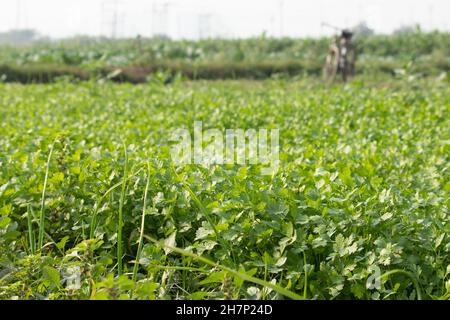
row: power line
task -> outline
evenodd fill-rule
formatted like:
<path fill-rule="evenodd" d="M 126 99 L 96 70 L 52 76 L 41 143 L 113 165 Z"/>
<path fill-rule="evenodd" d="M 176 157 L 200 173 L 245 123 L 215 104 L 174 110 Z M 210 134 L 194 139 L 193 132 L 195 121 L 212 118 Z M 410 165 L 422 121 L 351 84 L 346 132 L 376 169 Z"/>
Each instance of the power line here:
<path fill-rule="evenodd" d="M 279 29 L 279 36 L 282 37 L 284 33 L 284 0 L 279 0 L 279 24 L 280 22 Z"/>
<path fill-rule="evenodd" d="M 124 28 L 125 22 L 125 15 L 120 9 L 121 4 L 122 6 L 122 1 L 116 0 L 110 0 L 106 1 L 103 1 L 102 6 L 102 13 L 104 22 L 107 26 L 109 30 L 110 37 L 114 39 L 120 36 Z"/>
<path fill-rule="evenodd" d="M 20 29 L 21 28 L 22 14 L 22 4 L 23 6 L 22 0 L 17 0 L 16 15 L 16 29 Z"/>
<path fill-rule="evenodd" d="M 429 4 L 429 29 L 432 30 L 434 29 L 434 8 L 433 4 Z"/>
<path fill-rule="evenodd" d="M 212 14 L 201 14 L 199 15 L 198 16 L 198 33 L 199 39 L 202 39 L 207 38 L 211 36 L 211 22 Z"/>
<path fill-rule="evenodd" d="M 154 2 L 152 6 L 152 32 L 153 36 L 169 36 L 170 32 L 170 7 L 174 6 L 174 3 L 165 1 L 163 2 Z"/>

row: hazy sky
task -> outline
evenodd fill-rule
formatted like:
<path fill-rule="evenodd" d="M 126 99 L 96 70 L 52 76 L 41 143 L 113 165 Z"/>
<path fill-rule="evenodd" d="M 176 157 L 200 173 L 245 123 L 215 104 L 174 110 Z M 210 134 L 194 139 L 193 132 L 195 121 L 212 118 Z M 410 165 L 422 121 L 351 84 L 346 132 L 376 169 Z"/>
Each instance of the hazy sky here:
<path fill-rule="evenodd" d="M 450 0 L 283 0 L 137 0 L 0 0 L 0 32 L 16 28 L 34 28 L 42 34 L 54 37 L 63 37 L 80 34 L 99 35 L 135 36 L 139 34 L 149 36 L 155 33 L 164 33 L 174 38 L 193 38 L 213 36 L 236 37 L 245 37 L 258 35 L 265 31 L 270 35 L 301 36 L 316 36 L 330 33 L 330 30 L 321 26 L 322 21 L 342 27 L 350 27 L 363 20 L 378 32 L 388 33 L 401 26 L 419 23 L 424 30 L 437 29 L 450 31 Z"/>

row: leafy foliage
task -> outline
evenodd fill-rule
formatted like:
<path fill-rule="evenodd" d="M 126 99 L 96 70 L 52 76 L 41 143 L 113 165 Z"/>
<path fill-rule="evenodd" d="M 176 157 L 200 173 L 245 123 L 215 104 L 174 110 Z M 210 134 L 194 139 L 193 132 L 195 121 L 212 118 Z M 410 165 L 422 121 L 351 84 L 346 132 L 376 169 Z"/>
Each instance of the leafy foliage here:
<path fill-rule="evenodd" d="M 259 83 L 243 82 L 194 83 L 186 82 L 170 85 L 154 82 L 144 85 L 113 84 L 107 81 L 78 83 L 59 82 L 51 85 L 30 85 L 0 84 L 0 212 L 0 299 L 168 299 L 172 298 L 205 299 L 249 298 L 272 299 L 299 297 L 310 299 L 417 299 L 419 292 L 424 299 L 448 298 L 450 292 L 449 183 L 449 92 L 446 82 L 400 81 L 387 86 L 371 87 L 356 81 L 344 87 L 326 88 L 316 84 L 278 80 Z M 192 128 L 193 120 L 203 120 L 205 128 L 280 128 L 281 168 L 272 176 L 261 176 L 259 165 L 189 166 L 173 168 L 170 159 L 170 131 L 181 127 Z M 366 289 L 366 281 L 376 265 L 382 270 L 381 288 Z M 42 246 L 38 245 L 39 234 L 43 236 Z"/>

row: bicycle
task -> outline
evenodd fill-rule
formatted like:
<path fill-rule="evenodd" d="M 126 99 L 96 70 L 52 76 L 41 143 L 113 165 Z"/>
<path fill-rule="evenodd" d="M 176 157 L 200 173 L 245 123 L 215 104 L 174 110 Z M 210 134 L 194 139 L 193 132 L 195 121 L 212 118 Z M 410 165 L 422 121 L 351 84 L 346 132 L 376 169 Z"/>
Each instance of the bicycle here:
<path fill-rule="evenodd" d="M 339 73 L 342 77 L 342 81 L 347 82 L 350 77 L 355 75 L 355 71 L 356 51 L 351 40 L 353 34 L 347 30 L 343 30 L 340 36 L 334 39 L 329 49 L 324 68 L 324 73 L 325 77 L 329 82 L 333 82 Z"/>

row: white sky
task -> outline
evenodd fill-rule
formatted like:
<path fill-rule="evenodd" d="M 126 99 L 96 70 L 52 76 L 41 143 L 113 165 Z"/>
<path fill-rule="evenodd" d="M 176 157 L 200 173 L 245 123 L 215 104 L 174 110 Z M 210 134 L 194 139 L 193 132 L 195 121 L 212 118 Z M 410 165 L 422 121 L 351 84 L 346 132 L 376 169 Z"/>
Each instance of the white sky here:
<path fill-rule="evenodd" d="M 265 30 L 269 35 L 300 36 L 318 36 L 333 32 L 320 26 L 322 21 L 342 27 L 350 27 L 363 20 L 378 32 L 388 33 L 401 26 L 419 23 L 424 30 L 436 29 L 450 31 L 450 0 L 262 0 L 77 0 L 0 0 L 0 32 L 16 28 L 32 28 L 44 35 L 55 37 L 63 37 L 82 34 L 97 35 L 113 35 L 112 21 L 116 21 L 116 35 L 121 36 L 150 36 L 154 33 L 164 33 L 174 38 L 197 38 L 201 36 L 245 37 L 259 35 Z M 115 11 L 114 1 L 119 2 Z M 168 3 L 165 10 L 163 3 Z M 116 20 L 113 12 L 117 12 Z"/>

